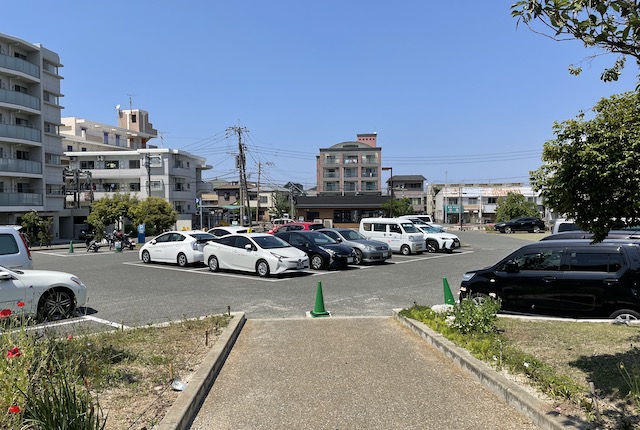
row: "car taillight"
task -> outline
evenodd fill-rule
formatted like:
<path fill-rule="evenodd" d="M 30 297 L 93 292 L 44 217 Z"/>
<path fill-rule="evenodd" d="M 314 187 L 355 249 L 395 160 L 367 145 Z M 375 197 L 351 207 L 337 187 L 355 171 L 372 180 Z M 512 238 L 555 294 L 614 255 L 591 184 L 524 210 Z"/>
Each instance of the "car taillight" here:
<path fill-rule="evenodd" d="M 28 244 L 23 234 L 21 233 L 20 232 L 20 236 L 27 251 L 27 255 L 30 260 L 32 260 L 32 258 Z"/>

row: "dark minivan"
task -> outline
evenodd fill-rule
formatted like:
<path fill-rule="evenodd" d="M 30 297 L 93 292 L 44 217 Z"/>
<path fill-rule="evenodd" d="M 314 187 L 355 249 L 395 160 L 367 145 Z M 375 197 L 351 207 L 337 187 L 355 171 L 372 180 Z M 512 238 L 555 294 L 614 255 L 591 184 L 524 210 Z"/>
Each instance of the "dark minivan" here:
<path fill-rule="evenodd" d="M 479 301 L 490 296 L 501 300 L 501 310 L 509 312 L 569 317 L 609 318 L 623 320 L 640 320 L 640 245 L 632 241 L 611 239 L 604 242 L 592 244 L 588 239 L 542 241 L 524 246 L 490 267 L 465 273 L 460 288 L 460 299 L 470 298 Z"/>

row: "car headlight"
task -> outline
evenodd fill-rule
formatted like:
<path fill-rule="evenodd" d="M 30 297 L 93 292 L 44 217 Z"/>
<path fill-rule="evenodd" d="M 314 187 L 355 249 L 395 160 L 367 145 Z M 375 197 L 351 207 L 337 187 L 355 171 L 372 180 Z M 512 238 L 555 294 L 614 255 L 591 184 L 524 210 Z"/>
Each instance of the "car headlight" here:
<path fill-rule="evenodd" d="M 468 281 L 472 279 L 475 274 L 475 272 L 468 272 L 464 274 L 462 278 L 463 281 Z"/>
<path fill-rule="evenodd" d="M 284 257 L 274 252 L 270 252 L 271 254 L 272 255 L 278 259 L 278 260 L 282 260 Z"/>
<path fill-rule="evenodd" d="M 324 247 L 318 247 L 328 253 L 329 255 L 333 256 L 337 253 L 332 249 L 329 249 Z"/>
<path fill-rule="evenodd" d="M 368 252 L 375 251 L 375 247 L 370 245 L 366 245 L 363 247 L 365 251 L 370 251 Z"/>
<path fill-rule="evenodd" d="M 73 276 L 69 279 L 73 282 L 80 286 L 84 286 L 83 282 L 78 278 L 74 276 Z"/>

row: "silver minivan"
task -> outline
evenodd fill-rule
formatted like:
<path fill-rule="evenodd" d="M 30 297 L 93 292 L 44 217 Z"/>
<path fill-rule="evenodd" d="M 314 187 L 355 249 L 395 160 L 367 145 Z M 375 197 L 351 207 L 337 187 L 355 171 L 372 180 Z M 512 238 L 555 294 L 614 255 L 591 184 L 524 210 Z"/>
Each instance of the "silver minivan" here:
<path fill-rule="evenodd" d="M 21 226 L 0 226 L 0 265 L 13 270 L 26 269 L 33 269 L 32 257 L 26 239 L 20 231 Z"/>

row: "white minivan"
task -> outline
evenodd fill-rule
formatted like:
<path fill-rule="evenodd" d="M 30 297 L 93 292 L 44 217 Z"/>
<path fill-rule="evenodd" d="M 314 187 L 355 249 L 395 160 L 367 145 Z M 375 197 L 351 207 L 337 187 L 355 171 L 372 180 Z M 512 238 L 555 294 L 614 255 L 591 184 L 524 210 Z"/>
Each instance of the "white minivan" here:
<path fill-rule="evenodd" d="M 387 243 L 393 252 L 398 252 L 407 255 L 414 253 L 422 253 L 425 249 L 425 244 L 423 232 L 422 234 L 411 221 L 394 218 L 361 218 L 359 229 L 360 233 L 370 240 L 375 240 Z"/>

